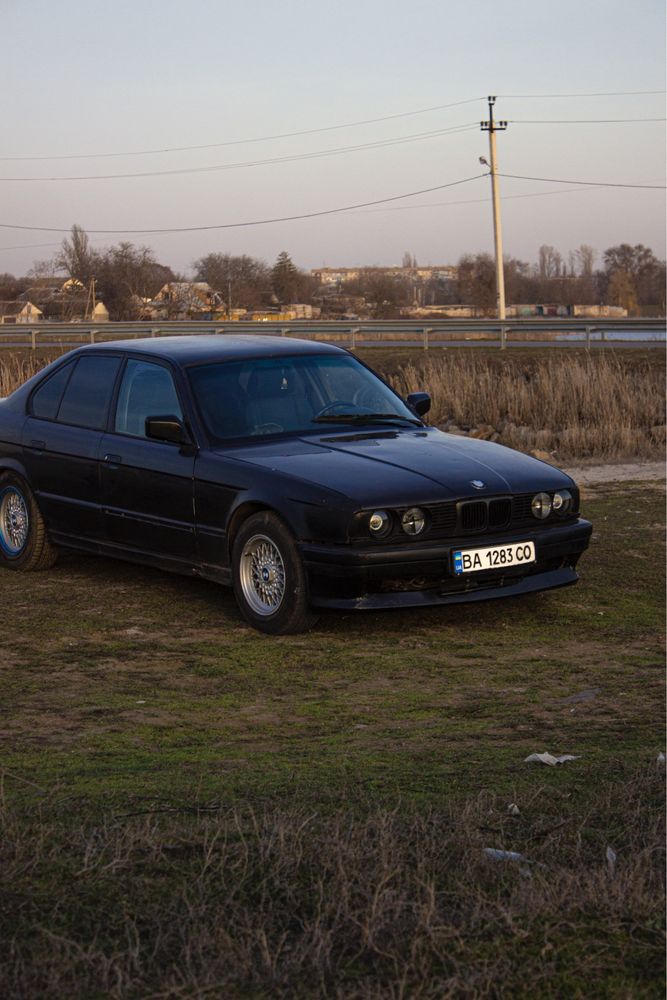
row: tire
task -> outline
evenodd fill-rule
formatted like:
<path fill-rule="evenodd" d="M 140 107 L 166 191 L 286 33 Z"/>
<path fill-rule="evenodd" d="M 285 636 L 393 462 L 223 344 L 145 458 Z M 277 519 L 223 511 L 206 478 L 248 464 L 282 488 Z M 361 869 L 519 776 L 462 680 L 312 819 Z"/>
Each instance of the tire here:
<path fill-rule="evenodd" d="M 281 519 L 270 511 L 262 511 L 251 516 L 243 523 L 234 540 L 232 551 L 233 590 L 240 609 L 245 619 L 257 629 L 268 634 L 287 634 L 307 631 L 319 618 L 309 606 L 305 571 L 292 534 Z"/>
<path fill-rule="evenodd" d="M 22 478 L 11 472 L 0 473 L 0 567 L 20 572 L 26 572 L 46 570 L 53 565 L 57 557 L 57 551 L 49 540 L 44 522 L 32 492 Z"/>

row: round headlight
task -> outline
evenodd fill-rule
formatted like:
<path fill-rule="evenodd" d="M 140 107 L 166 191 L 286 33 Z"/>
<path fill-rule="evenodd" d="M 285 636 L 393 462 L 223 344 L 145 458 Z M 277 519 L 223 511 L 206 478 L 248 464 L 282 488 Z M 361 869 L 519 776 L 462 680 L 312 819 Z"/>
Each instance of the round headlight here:
<path fill-rule="evenodd" d="M 426 523 L 426 519 L 424 511 L 416 506 L 407 510 L 401 517 L 401 525 L 404 532 L 410 535 L 418 535 L 423 531 Z"/>
<path fill-rule="evenodd" d="M 537 494 L 532 501 L 531 508 L 533 516 L 539 519 L 545 519 L 550 515 L 552 508 L 552 503 L 550 495 L 543 492 Z"/>
<path fill-rule="evenodd" d="M 368 522 L 370 533 L 376 537 L 384 537 L 391 531 L 391 519 L 387 511 L 379 510 L 372 513 Z"/>
<path fill-rule="evenodd" d="M 553 505 L 553 510 L 560 515 L 564 515 L 571 509 L 572 503 L 572 494 L 567 490 L 561 490 L 554 494 L 552 505 Z"/>

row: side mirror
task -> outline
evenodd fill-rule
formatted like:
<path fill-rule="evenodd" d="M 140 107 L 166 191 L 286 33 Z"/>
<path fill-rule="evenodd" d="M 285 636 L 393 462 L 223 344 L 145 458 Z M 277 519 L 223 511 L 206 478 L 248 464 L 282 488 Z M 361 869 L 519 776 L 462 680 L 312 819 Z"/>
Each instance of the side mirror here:
<path fill-rule="evenodd" d="M 178 444 L 186 444 L 191 441 L 182 421 L 177 417 L 173 415 L 159 415 L 147 417 L 145 421 L 145 433 L 147 438 Z"/>
<path fill-rule="evenodd" d="M 428 392 L 416 392 L 414 393 L 410 393 L 407 397 L 407 402 L 408 404 L 418 416 L 423 416 L 431 409 L 431 398 Z"/>

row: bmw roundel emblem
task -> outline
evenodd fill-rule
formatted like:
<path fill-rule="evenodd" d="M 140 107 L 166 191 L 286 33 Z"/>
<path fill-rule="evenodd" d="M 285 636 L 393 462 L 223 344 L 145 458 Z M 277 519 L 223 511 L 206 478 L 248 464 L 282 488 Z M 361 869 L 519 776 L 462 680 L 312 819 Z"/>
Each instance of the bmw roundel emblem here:
<path fill-rule="evenodd" d="M 486 485 L 483 481 L 477 479 L 473 480 L 470 483 L 475 489 L 479 490 L 484 489 Z"/>

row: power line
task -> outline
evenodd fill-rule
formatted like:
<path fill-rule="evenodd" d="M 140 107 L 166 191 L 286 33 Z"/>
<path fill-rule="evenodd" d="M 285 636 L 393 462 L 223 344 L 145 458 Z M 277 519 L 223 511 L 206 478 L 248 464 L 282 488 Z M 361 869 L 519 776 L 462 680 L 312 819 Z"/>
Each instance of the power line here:
<path fill-rule="evenodd" d="M 395 206 L 388 208 L 372 208 L 365 210 L 350 208 L 350 212 L 357 211 L 361 214 L 372 214 L 380 212 L 402 212 L 419 210 L 436 207 L 444 207 L 488 203 L 489 198 L 467 199 L 453 201 L 401 206 Z M 558 196 L 569 193 L 583 193 L 581 186 L 564 190 L 531 192 L 525 194 L 505 195 L 502 201 L 541 197 Z M 56 247 L 61 246 L 60 242 L 45 243 L 0 247 L 0 252 L 27 249 L 36 249 Z M 90 242 L 105 242 L 108 237 L 100 237 Z M 173 230 L 163 230 L 162 234 L 169 234 Z M 597 185 L 591 185 L 587 190 L 592 190 Z M 20 227 L 8 227 L 12 228 L 22 228 Z"/>
<path fill-rule="evenodd" d="M 350 146 L 338 147 L 252 161 L 239 161 L 231 163 L 210 165 L 202 167 L 180 168 L 157 171 L 147 171 L 126 173 L 43 177 L 0 177 L 0 183 L 15 182 L 37 183 L 42 182 L 67 182 L 121 179 L 131 179 L 206 173 L 260 166 L 288 163 L 392 146 L 426 140 L 476 129 L 476 123 L 466 123 L 448 128 Z"/>
<path fill-rule="evenodd" d="M 469 199 L 445 202 L 431 203 L 421 203 L 416 205 L 398 206 L 382 209 L 370 209 L 358 214 L 373 214 L 377 212 L 395 212 L 419 210 L 424 208 L 441 207 L 476 204 L 488 204 L 489 197 L 477 199 Z M 584 193 L 581 187 L 575 187 L 562 190 L 533 192 L 521 194 L 503 196 L 503 203 L 508 200 L 513 200 L 538 197 L 558 196 L 569 193 Z M 592 184 L 588 190 L 592 190 L 596 186 Z"/>
<path fill-rule="evenodd" d="M 503 99 L 534 99 L 557 98 L 573 98 L 596 97 L 619 96 L 633 96 L 664 95 L 667 91 L 663 90 L 648 90 L 644 91 L 606 92 L 571 93 L 549 94 L 501 94 L 496 96 Z"/>
<path fill-rule="evenodd" d="M 394 196 L 336 208 L 289 216 L 232 223 L 226 223 L 213 225 L 146 229 L 86 229 L 87 233 L 97 234 L 146 235 L 162 233 L 173 233 L 203 231 L 250 227 L 326 216 L 401 200 L 468 183 L 488 175 L 478 174 L 452 182 Z M 55 232 L 66 234 L 70 232 L 70 228 L 16 225 L 0 222 L 0 228 L 27 231 Z"/>
<path fill-rule="evenodd" d="M 464 100 L 411 111 L 328 126 L 241 139 L 228 140 L 222 142 L 138 150 L 77 154 L 52 154 L 0 156 L 0 161 L 19 161 L 88 159 L 150 155 L 217 148 L 290 138 L 356 127 L 425 114 L 462 106 L 479 101 L 481 96 Z"/>
<path fill-rule="evenodd" d="M 446 110 L 468 105 L 485 99 L 481 96 L 459 101 L 436 105 L 415 110 L 314 128 L 304 129 L 211 143 L 145 149 L 69 154 L 16 154 L 0 156 L 0 162 L 93 159 L 155 155 L 176 152 L 193 151 L 272 141 L 352 128 Z M 662 95 L 667 92 L 663 90 L 574 93 L 560 94 L 503 94 L 498 96 L 505 99 L 579 98 L 585 97 Z"/>
<path fill-rule="evenodd" d="M 583 119 L 537 120 L 510 120 L 512 124 L 610 124 L 644 122 L 666 122 L 667 118 L 663 117 L 661 118 L 641 118 L 619 119 Z"/>
<path fill-rule="evenodd" d="M 557 183 L 598 187 L 624 188 L 645 189 L 657 189 L 664 190 L 667 185 L 618 183 L 597 181 L 566 180 L 550 178 L 499 173 L 498 175 L 506 178 L 535 181 L 540 182 Z"/>
<path fill-rule="evenodd" d="M 237 223 L 229 223 L 217 225 L 144 229 L 86 229 L 86 233 L 114 235 L 151 235 L 246 227 L 312 218 L 333 214 L 340 214 L 409 198 L 463 184 L 490 175 L 483 173 L 445 184 L 386 198 L 333 209 L 284 217 Z M 588 181 L 569 181 L 558 179 L 507 174 L 498 172 L 498 176 L 515 179 L 554 183 L 567 183 L 579 186 L 568 191 L 536 192 L 519 195 L 506 195 L 504 200 L 574 193 L 582 186 L 591 189 L 611 188 L 664 189 L 665 185 L 644 185 Z M 0 229 L 68 234 L 71 228 L 34 226 L 0 223 Z M 480 199 L 399 207 L 392 210 L 404 210 L 488 202 L 486 198 Z M 28 249 L 59 245 L 60 244 L 35 244 L 0 248 L 0 250 Z"/>

